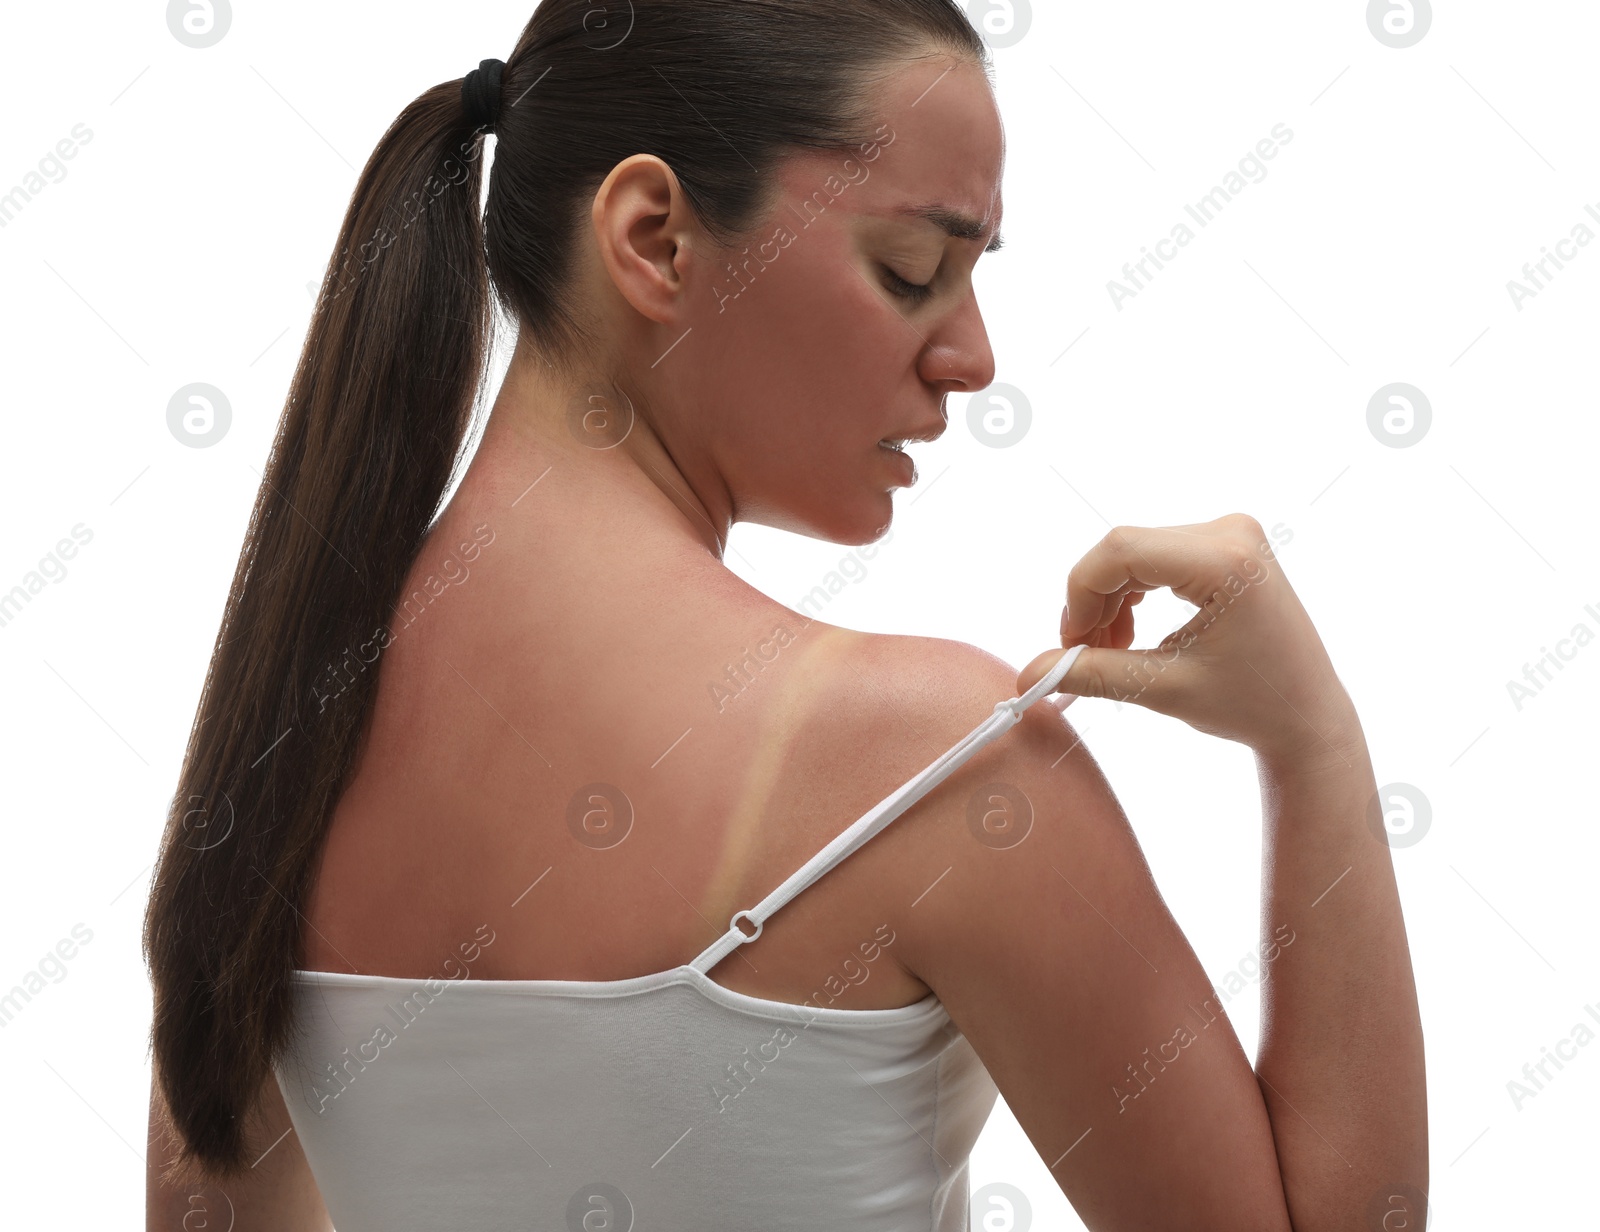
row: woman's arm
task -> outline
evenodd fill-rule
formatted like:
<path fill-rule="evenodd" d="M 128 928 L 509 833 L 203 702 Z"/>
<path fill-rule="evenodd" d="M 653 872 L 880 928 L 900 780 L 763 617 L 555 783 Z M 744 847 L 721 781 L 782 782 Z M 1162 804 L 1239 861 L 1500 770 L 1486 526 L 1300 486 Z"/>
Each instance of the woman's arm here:
<path fill-rule="evenodd" d="M 1361 723 L 1309 616 L 1289 584 L 1258 521 L 1237 513 L 1208 523 L 1166 528 L 1117 527 L 1070 571 L 1062 646 L 1086 645 L 1057 688 L 1062 692 L 1131 701 L 1254 749 L 1263 802 L 1262 1017 L 1255 1076 L 1268 1112 L 1286 1203 L 1295 1232 L 1424 1227 L 1428 1178 L 1424 1037 L 1383 812 Z M 1146 590 L 1168 588 L 1201 610 L 1152 650 L 1133 650 L 1133 608 Z M 1037 657 L 1018 677 L 1019 691 L 1038 679 L 1060 656 L 1054 652 Z"/>
<path fill-rule="evenodd" d="M 146 1232 L 286 1232 L 333 1232 L 333 1228 L 275 1080 L 268 1078 L 260 1102 L 261 1118 L 251 1137 L 256 1163 L 245 1176 L 196 1184 L 182 1184 L 164 1179 L 165 1170 L 177 1153 L 166 1123 L 165 1109 L 158 1089 L 152 1083 L 147 1154 Z"/>
<path fill-rule="evenodd" d="M 1263 943 L 1278 926 L 1288 924 L 1294 938 L 1267 968 L 1262 987 L 1260 1043 L 1255 1068 L 1272 1124 L 1288 1206 L 1297 1232 L 1339 1228 L 1423 1229 L 1428 1185 L 1427 1116 L 1422 1028 L 1403 918 L 1368 750 L 1357 723 L 1353 730 L 1333 734 L 1325 756 L 1257 757 L 1263 805 Z"/>

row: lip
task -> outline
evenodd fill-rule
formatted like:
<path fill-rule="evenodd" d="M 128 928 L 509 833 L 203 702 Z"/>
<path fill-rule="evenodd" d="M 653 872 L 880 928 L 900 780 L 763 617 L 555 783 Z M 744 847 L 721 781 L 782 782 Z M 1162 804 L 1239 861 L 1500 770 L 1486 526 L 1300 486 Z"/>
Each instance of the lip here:
<path fill-rule="evenodd" d="M 948 423 L 942 418 L 937 424 L 890 435 L 880 439 L 880 444 L 885 441 L 898 441 L 903 444 L 932 442 L 940 438 L 947 429 Z"/>
<path fill-rule="evenodd" d="M 894 460 L 897 468 L 904 476 L 903 486 L 913 487 L 917 479 L 917 469 L 914 461 L 904 448 L 913 443 L 927 443 L 939 439 L 948 428 L 948 421 L 944 415 L 941 402 L 939 419 L 933 423 L 882 438 L 877 443 L 879 451 Z M 898 442 L 899 448 L 887 445 L 888 440 Z"/>
<path fill-rule="evenodd" d="M 880 442 L 878 446 L 879 452 L 891 461 L 904 476 L 903 486 L 908 487 L 914 486 L 917 476 L 915 463 L 909 454 Z"/>

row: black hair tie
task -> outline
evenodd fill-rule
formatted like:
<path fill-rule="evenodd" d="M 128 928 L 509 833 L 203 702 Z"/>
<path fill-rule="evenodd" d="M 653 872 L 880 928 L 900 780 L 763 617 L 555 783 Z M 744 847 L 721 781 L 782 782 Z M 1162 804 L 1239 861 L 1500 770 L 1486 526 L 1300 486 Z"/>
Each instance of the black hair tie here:
<path fill-rule="evenodd" d="M 501 100 L 501 80 L 504 62 L 498 59 L 487 59 L 463 78 L 462 93 L 467 120 L 475 130 L 493 132 L 499 116 Z"/>

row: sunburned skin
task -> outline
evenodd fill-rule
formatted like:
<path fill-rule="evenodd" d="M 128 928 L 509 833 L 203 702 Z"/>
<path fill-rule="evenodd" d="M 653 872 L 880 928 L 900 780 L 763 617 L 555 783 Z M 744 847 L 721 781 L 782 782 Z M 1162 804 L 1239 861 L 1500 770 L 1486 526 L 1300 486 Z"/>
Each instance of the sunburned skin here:
<path fill-rule="evenodd" d="M 851 151 L 797 155 L 780 169 L 774 198 L 749 236 L 720 249 L 697 223 L 670 168 L 647 155 L 624 160 L 596 193 L 591 227 L 579 229 L 575 295 L 595 343 L 589 379 L 560 381 L 522 338 L 472 463 L 414 567 L 419 580 L 461 541 L 493 538 L 465 581 L 383 652 L 379 692 L 361 758 L 337 807 L 305 934 L 310 969 L 424 975 L 457 938 L 486 921 L 499 938 L 475 978 L 609 980 L 681 965 L 849 824 L 977 723 L 1010 683 L 1002 669 L 982 709 L 919 721 L 928 743 L 902 741 L 867 760 L 849 710 L 884 695 L 873 674 L 914 681 L 908 639 L 872 638 L 790 610 L 742 581 L 720 559 L 734 521 L 756 522 L 845 545 L 873 545 L 890 534 L 894 494 L 913 482 L 909 456 L 879 442 L 934 437 L 945 429 L 944 398 L 988 386 L 995 362 L 971 282 L 974 263 L 998 241 L 1005 141 L 982 68 L 942 56 L 906 62 L 879 82 L 867 140 Z M 734 990 L 799 1004 L 880 919 L 873 891 L 895 849 L 885 833 L 772 919 L 761 941 L 718 964 L 713 978 Z M 618 788 L 633 821 L 624 841 L 599 851 L 573 843 L 566 824 L 571 799 L 597 781 Z M 874 979 L 841 995 L 841 1008 L 890 1008 L 918 1002 L 929 990 L 889 952 Z M 707 704 L 707 683 L 763 645 L 759 679 L 721 714 Z M 793 237 L 786 247 L 760 249 L 781 227 Z"/>

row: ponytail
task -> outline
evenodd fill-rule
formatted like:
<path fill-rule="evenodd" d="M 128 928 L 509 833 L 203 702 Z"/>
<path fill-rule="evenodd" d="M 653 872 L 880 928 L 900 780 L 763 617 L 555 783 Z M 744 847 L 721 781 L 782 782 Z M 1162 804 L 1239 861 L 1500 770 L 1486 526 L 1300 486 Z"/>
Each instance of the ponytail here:
<path fill-rule="evenodd" d="M 291 1031 L 292 973 L 301 956 L 300 917 L 341 782 L 353 760 L 377 676 L 364 668 L 380 651 L 393 605 L 453 477 L 489 349 L 492 324 L 479 208 L 483 143 L 464 113 L 459 81 L 430 89 L 405 109 L 381 140 L 359 177 L 320 293 L 236 567 L 156 864 L 142 941 L 154 988 L 152 1040 L 157 1087 L 182 1151 L 178 1164 L 223 1176 L 249 1166 L 245 1125 Z"/>

